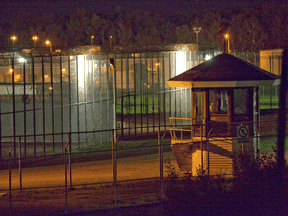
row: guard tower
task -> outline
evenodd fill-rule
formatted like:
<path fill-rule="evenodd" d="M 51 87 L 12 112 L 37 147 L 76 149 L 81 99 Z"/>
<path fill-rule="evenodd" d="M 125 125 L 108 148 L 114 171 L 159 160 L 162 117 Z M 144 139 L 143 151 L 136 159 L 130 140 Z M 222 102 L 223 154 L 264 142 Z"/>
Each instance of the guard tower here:
<path fill-rule="evenodd" d="M 259 97 L 258 92 L 259 86 L 268 85 L 279 85 L 280 81 L 279 77 L 231 55 L 223 53 L 179 75 L 172 78 L 167 81 L 170 87 L 187 87 L 191 88 L 192 94 L 192 118 L 186 118 L 170 117 L 171 146 L 179 167 L 181 171 L 192 173 L 193 176 L 204 170 L 211 174 L 232 174 L 232 156 L 233 152 L 248 150 L 253 154 L 257 153 L 258 149 L 260 130 L 260 120 Z"/>

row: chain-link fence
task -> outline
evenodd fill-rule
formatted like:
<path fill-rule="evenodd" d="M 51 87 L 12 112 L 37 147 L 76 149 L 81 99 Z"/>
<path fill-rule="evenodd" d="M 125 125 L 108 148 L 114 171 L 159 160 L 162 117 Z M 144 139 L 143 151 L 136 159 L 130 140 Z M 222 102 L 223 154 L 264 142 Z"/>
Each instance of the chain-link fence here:
<path fill-rule="evenodd" d="M 78 139 L 72 136 L 76 134 L 62 134 L 65 140 L 69 140 L 63 145 L 55 145 L 53 154 L 53 145 L 46 144 L 46 153 L 51 151 L 51 155 L 39 152 L 38 156 L 35 158 L 33 152 L 34 146 L 24 145 L 23 141 L 23 137 L 17 137 L 16 154 L 16 158 L 13 157 L 14 147 L 10 148 L 3 148 L 3 153 L 4 157 L 1 164 L 1 173 L 0 188 L 2 195 L 7 194 L 2 198 L 3 203 L 2 210 L 18 211 L 19 202 L 25 202 L 25 206 L 30 204 L 36 208 L 40 206 L 53 205 L 53 210 L 63 212 L 63 206 L 65 211 L 77 211 L 85 209 L 89 209 L 127 205 L 144 202 L 153 202 L 157 201 L 159 197 L 163 196 L 163 179 L 166 175 L 164 168 L 167 161 L 175 161 L 174 157 L 170 149 L 170 140 L 166 134 L 159 134 L 159 138 L 134 141 L 135 140 L 121 140 L 119 137 L 114 140 L 114 131 L 108 131 L 113 138 L 111 142 L 97 142 L 84 148 L 78 146 Z M 96 131 L 87 133 L 97 136 L 107 131 Z"/>

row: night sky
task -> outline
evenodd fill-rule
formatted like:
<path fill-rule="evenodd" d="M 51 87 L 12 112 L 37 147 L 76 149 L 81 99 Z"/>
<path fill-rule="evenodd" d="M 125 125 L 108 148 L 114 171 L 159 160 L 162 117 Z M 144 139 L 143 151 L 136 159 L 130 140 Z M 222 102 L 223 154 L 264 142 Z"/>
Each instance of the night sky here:
<path fill-rule="evenodd" d="M 72 13 L 77 8 L 85 8 L 96 13 L 109 14 L 113 14 L 117 6 L 122 8 L 128 12 L 135 10 L 142 10 L 163 15 L 169 15 L 183 12 L 190 13 L 200 12 L 206 9 L 220 9 L 224 7 L 228 7 L 234 4 L 252 4 L 252 2 L 268 2 L 263 0 L 261 1 L 229 0 L 192 0 L 122 0 L 87 0 L 83 1 L 69 0 L 37 0 L 17 1 L 1 0 L 0 5 L 2 9 L 2 13 L 0 13 L 1 19 L 4 20 L 8 18 L 15 12 L 25 10 L 36 16 L 41 16 L 50 13 L 63 14 Z M 277 1 L 277 0 L 273 2 L 274 6 L 277 3 L 283 3 L 287 4 L 287 0 Z"/>

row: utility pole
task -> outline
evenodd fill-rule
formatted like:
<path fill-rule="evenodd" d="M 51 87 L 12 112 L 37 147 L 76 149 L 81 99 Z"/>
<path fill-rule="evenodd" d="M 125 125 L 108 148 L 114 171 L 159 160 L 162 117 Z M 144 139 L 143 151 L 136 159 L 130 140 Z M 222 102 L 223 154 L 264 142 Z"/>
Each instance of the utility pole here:
<path fill-rule="evenodd" d="M 281 75 L 281 80 L 279 96 L 279 105 L 278 134 L 277 159 L 277 163 L 279 174 L 280 179 L 283 179 L 283 173 L 285 165 L 285 150 L 284 145 L 285 147 L 286 127 L 286 113 L 287 115 L 286 106 L 287 85 L 288 61 L 288 49 L 283 50 L 282 70 Z"/>

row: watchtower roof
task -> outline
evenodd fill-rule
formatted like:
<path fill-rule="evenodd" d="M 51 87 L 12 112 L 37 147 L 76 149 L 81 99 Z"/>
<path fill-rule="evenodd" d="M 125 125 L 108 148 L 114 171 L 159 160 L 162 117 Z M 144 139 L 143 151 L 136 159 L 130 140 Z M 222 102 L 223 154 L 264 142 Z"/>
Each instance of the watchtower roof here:
<path fill-rule="evenodd" d="M 224 53 L 215 57 L 200 64 L 195 67 L 184 72 L 172 78 L 167 81 L 170 87 L 186 87 L 205 88 L 238 87 L 263 86 L 261 85 L 279 85 L 280 81 L 280 77 L 262 69 L 256 66 L 234 56 L 229 54 Z"/>

